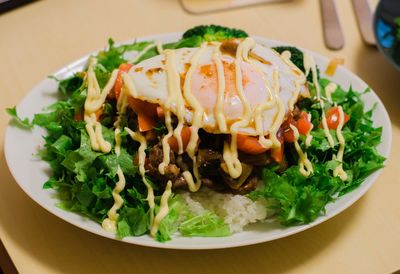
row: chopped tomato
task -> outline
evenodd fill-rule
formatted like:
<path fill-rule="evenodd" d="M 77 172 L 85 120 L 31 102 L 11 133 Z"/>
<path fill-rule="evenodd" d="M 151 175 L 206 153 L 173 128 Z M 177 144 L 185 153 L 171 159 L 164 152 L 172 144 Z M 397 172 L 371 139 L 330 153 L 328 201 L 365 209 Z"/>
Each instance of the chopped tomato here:
<path fill-rule="evenodd" d="M 250 154 L 260 154 L 267 151 L 268 149 L 264 147 L 259 143 L 258 138 L 259 137 L 250 136 L 241 134 L 237 134 L 237 148 L 243 152 Z"/>
<path fill-rule="evenodd" d="M 274 160 L 276 162 L 280 164 L 283 163 L 284 159 L 284 138 L 282 130 L 282 128 L 280 128 L 277 133 L 277 135 L 276 135 L 281 144 L 282 145 L 278 148 L 273 148 L 271 151 L 271 156 Z"/>
<path fill-rule="evenodd" d="M 182 142 L 183 150 L 185 150 L 189 142 L 191 134 L 191 129 L 188 127 L 183 127 L 181 133 Z M 179 152 L 179 147 L 178 140 L 173 136 L 172 136 L 168 139 L 168 143 L 170 146 L 171 150 L 172 150 L 177 153 Z"/>
<path fill-rule="evenodd" d="M 308 114 L 304 111 L 302 111 L 301 114 L 300 118 L 297 121 L 296 127 L 298 130 L 300 134 L 307 135 L 311 130 L 313 126 L 311 122 L 310 122 L 308 118 Z"/>
<path fill-rule="evenodd" d="M 309 133 L 313 126 L 311 122 L 310 122 L 308 118 L 308 114 L 304 111 L 302 111 L 299 118 L 296 121 L 293 116 L 289 116 L 287 120 L 282 124 L 283 136 L 285 141 L 291 143 L 295 142 L 295 136 L 293 131 L 290 125 L 292 125 L 296 127 L 299 133 L 299 134 L 306 135 Z"/>
<path fill-rule="evenodd" d="M 129 70 L 133 65 L 128 63 L 122 63 L 124 64 L 120 64 L 119 69 L 113 90 L 115 95 L 115 98 L 118 99 L 122 89 L 122 73 L 128 72 Z"/>
<path fill-rule="evenodd" d="M 328 128 L 336 130 L 339 124 L 339 120 L 340 116 L 339 109 L 338 107 L 332 107 L 328 109 L 328 110 L 325 114 Z M 344 114 L 344 121 L 343 125 L 347 123 L 350 117 L 345 112 Z"/>
<path fill-rule="evenodd" d="M 132 97 L 128 97 L 128 104 L 137 115 L 138 117 L 138 122 L 139 130 L 142 132 L 150 130 L 156 126 L 157 115 L 157 111 L 156 110 L 158 105 L 141 100 Z"/>
<path fill-rule="evenodd" d="M 275 162 L 280 163 L 282 163 L 284 158 L 284 143 L 282 143 L 280 148 L 273 148 L 271 151 L 271 155 Z"/>
<path fill-rule="evenodd" d="M 156 110 L 158 118 L 164 118 L 165 116 L 165 114 L 163 108 L 161 106 L 157 106 Z"/>

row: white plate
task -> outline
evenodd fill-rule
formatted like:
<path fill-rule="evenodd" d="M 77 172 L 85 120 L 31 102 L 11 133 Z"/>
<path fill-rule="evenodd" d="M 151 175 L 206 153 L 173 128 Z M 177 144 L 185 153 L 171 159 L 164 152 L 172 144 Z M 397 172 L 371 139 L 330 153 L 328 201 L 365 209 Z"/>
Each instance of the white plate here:
<path fill-rule="evenodd" d="M 29 197 L 53 214 L 74 225 L 91 232 L 108 238 L 115 239 L 114 235 L 103 230 L 100 225 L 75 213 L 64 211 L 55 206 L 57 202 L 54 190 L 43 190 L 42 185 L 49 178 L 50 172 L 49 165 L 34 156 L 40 146 L 44 144 L 42 137 L 45 133 L 43 129 L 37 127 L 32 131 L 23 130 L 12 126 L 8 126 L 5 137 L 5 155 L 10 170 L 16 181 Z M 138 237 L 126 237 L 122 241 L 139 245 L 175 249 L 209 249 L 241 246 L 270 241 L 297 233 L 321 223 L 341 212 L 358 200 L 372 185 L 381 171 L 378 171 L 368 177 L 362 185 L 352 192 L 341 197 L 336 201 L 327 206 L 326 215 L 320 217 L 310 224 L 292 227 L 283 227 L 276 223 L 265 223 L 248 226 L 245 231 L 228 237 L 212 238 L 195 237 L 191 238 L 176 236 L 171 241 L 164 243 L 159 243 L 147 235 Z M 43 108 L 56 101 L 57 82 L 51 79 L 45 79 L 31 90 L 17 107 L 18 113 L 23 117 L 32 118 L 35 113 L 42 112 Z M 379 152 L 387 157 L 389 153 L 391 144 L 391 123 L 383 104 L 373 91 L 363 96 L 367 109 L 378 103 L 373 118 L 375 125 L 383 127 L 382 143 L 378 147 Z M 345 88 L 352 86 L 354 90 L 361 91 L 367 89 L 367 84 L 347 69 L 339 67 L 331 79 Z M 53 74 L 58 78 L 64 78 L 82 69 L 86 62 L 87 55 Z M 164 42 L 176 41 L 181 37 L 181 33 L 174 33 L 141 38 L 140 40 L 154 40 Z M 329 60 L 313 52 L 308 52 L 313 55 L 322 72 L 324 72 Z M 254 37 L 258 42 L 271 46 L 287 44 L 258 37 Z"/>

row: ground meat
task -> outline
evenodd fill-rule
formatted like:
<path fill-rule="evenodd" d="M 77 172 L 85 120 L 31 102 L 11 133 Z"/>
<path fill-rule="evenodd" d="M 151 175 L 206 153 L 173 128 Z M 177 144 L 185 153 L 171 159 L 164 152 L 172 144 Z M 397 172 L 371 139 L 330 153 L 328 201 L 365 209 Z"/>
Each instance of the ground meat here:
<path fill-rule="evenodd" d="M 197 158 L 197 162 L 199 166 L 199 170 L 200 174 L 204 177 L 210 178 L 211 177 L 218 176 L 220 172 L 220 167 L 222 159 L 222 157 L 221 153 L 210 149 L 200 149 L 198 152 Z"/>
<path fill-rule="evenodd" d="M 259 180 L 257 175 L 248 176 L 250 177 L 237 189 L 232 191 L 233 194 L 238 194 L 243 195 L 249 193 L 254 190 L 256 189 L 257 185 Z"/>
<path fill-rule="evenodd" d="M 243 163 L 254 166 L 265 166 L 270 163 L 271 163 L 271 158 L 269 153 L 263 153 L 254 155 L 252 154 L 248 154 L 241 152 L 239 152 L 239 160 Z"/>
<path fill-rule="evenodd" d="M 165 174 L 160 174 L 158 168 L 159 164 L 163 162 L 163 154 L 162 145 L 163 144 L 159 143 L 150 149 L 147 159 L 146 157 L 145 168 L 147 173 L 152 179 L 161 183 L 164 185 L 170 179 L 173 183 L 177 179 L 180 174 L 180 169 L 175 163 L 175 157 L 172 151 L 170 153 L 170 162 L 165 168 Z"/>
<path fill-rule="evenodd" d="M 187 181 L 186 181 L 182 175 L 179 175 L 172 183 L 172 188 L 175 189 L 187 189 L 188 187 Z"/>

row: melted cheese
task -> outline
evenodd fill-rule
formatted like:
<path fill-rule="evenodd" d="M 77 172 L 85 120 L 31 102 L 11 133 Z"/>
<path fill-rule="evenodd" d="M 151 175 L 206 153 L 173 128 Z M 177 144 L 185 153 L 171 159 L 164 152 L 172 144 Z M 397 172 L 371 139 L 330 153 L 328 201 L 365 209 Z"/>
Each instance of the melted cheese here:
<path fill-rule="evenodd" d="M 335 169 L 332 174 L 336 177 L 337 175 L 343 181 L 347 180 L 347 174 L 343 169 L 343 157 L 345 145 L 345 140 L 342 133 L 342 128 L 344 124 L 344 114 L 343 110 L 341 106 L 338 107 L 339 113 L 339 123 L 337 127 L 336 132 L 339 144 L 339 149 L 337 154 L 334 158 L 334 160 L 336 160 L 340 162 L 340 163 Z"/>
<path fill-rule="evenodd" d="M 167 216 L 169 209 L 168 204 L 168 200 L 172 193 L 171 188 L 173 183 L 169 180 L 165 189 L 161 197 L 160 206 L 159 210 L 155 217 L 150 229 L 150 235 L 155 238 L 160 222 Z"/>

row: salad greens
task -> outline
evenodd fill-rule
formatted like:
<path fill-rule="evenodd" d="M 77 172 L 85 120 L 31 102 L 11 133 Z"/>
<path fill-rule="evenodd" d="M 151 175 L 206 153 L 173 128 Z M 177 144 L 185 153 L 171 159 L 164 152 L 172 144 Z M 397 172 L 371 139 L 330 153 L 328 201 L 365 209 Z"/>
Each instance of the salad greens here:
<path fill-rule="evenodd" d="M 42 187 L 56 189 L 60 200 L 58 206 L 64 209 L 80 213 L 100 223 L 107 217 L 107 212 L 113 204 L 112 191 L 118 179 L 116 172 L 119 164 L 126 177 L 126 186 L 120 194 L 124 201 L 117 224 L 117 234 L 119 238 L 142 235 L 148 233 L 150 216 L 146 199 L 147 191 L 138 172 L 138 168 L 133 162 L 139 145 L 125 134 L 121 134 L 122 148 L 119 157 L 113 151 L 107 154 L 92 151 L 89 139 L 85 129 L 85 122 L 81 119 L 88 86 L 84 82 L 85 72 L 80 72 L 59 81 L 60 100 L 47 108 L 47 112 L 35 115 L 31 123 L 26 119 L 19 119 L 15 107 L 6 110 L 18 123 L 27 128 L 37 125 L 45 128 L 48 133 L 44 138 L 45 142 L 44 148 L 39 152 L 39 156 L 50 164 L 52 171 L 50 178 Z M 300 174 L 297 163 L 298 157 L 293 146 L 289 145 L 285 146 L 285 153 L 289 168 L 283 171 L 279 166 L 269 165 L 262 170 L 262 177 L 266 186 L 249 194 L 252 199 L 266 198 L 283 225 L 295 225 L 309 223 L 322 214 L 327 203 L 359 186 L 366 177 L 376 170 L 383 167 L 384 158 L 377 153 L 376 147 L 380 142 L 382 128 L 374 128 L 371 117 L 373 109 L 366 111 L 361 98 L 361 94 L 350 89 L 346 91 L 339 86 L 332 95 L 333 100 L 351 117 L 343 129 L 346 145 L 344 153 L 344 169 L 348 174 L 348 179 L 344 182 L 332 176 L 332 172 L 339 163 L 331 158 L 339 148 L 335 131 L 330 131 L 335 140 L 335 145 L 332 149 L 327 142 L 323 130 L 319 127 L 321 114 L 320 104 L 311 98 L 303 100 L 300 107 L 312 115 L 313 129 L 311 133 L 313 137 L 311 145 L 306 151 L 314 167 L 314 173 L 307 178 Z M 169 240 L 172 234 L 178 231 L 185 236 L 225 236 L 230 234 L 229 228 L 222 218 L 211 212 L 195 216 L 187 210 L 181 195 L 173 195 L 169 202 L 169 213 L 160 224 L 156 239 L 162 242 Z M 141 51 L 153 42 L 140 42 L 118 46 L 110 39 L 108 48 L 97 55 L 98 63 L 95 70 L 100 86 L 104 86 L 110 76 L 112 71 L 127 61 L 125 53 L 132 51 Z M 206 38 L 192 31 L 179 41 L 163 45 L 164 48 L 198 47 L 203 40 L 218 39 L 222 34 L 218 31 L 214 37 L 205 32 Z M 114 144 L 113 119 L 116 112 L 116 106 L 109 103 L 104 108 L 105 116 L 110 118 L 101 120 L 104 139 Z M 150 58 L 158 54 L 155 45 L 139 58 L 137 62 Z M 160 199 L 162 192 L 155 184 L 156 205 Z M 323 89 L 330 81 L 326 79 L 319 79 L 319 84 Z M 122 117 L 122 127 L 128 125 L 127 117 Z M 165 125 L 160 125 L 156 130 L 165 131 Z M 311 93 L 316 89 L 309 83 Z M 304 137 L 299 144 L 304 148 Z"/>

